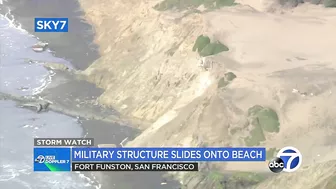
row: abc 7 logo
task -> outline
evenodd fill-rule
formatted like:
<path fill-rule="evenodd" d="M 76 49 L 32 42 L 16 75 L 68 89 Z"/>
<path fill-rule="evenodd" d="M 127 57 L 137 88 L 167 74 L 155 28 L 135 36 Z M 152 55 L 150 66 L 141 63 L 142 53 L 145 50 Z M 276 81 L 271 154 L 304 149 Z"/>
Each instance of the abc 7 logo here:
<path fill-rule="evenodd" d="M 45 161 L 45 157 L 43 155 L 39 155 L 35 160 L 36 163 L 44 163 Z"/>
<path fill-rule="evenodd" d="M 293 172 L 297 170 L 301 166 L 302 160 L 302 156 L 300 152 L 295 148 L 291 147 L 285 147 L 278 152 L 277 157 L 273 158 L 269 163 L 268 166 L 271 171 L 275 173 L 279 173 L 283 171 L 286 172 Z"/>

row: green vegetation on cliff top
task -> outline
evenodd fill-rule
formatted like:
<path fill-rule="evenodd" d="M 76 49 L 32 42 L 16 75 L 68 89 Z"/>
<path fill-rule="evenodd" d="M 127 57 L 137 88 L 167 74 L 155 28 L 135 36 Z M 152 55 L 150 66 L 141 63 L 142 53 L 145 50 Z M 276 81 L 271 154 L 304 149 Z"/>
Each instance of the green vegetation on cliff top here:
<path fill-rule="evenodd" d="M 261 125 L 257 125 L 251 124 L 253 125 L 253 128 L 250 132 L 250 136 L 246 137 L 244 140 L 246 145 L 249 146 L 259 146 L 261 142 L 265 141 L 266 139 L 263 131 L 261 127 L 259 126 Z"/>
<path fill-rule="evenodd" d="M 208 188 L 215 189 L 234 188 L 238 187 L 240 188 L 249 185 L 255 185 L 261 182 L 266 179 L 263 175 L 257 173 L 249 172 L 232 172 L 228 173 L 224 171 L 224 172 L 218 170 L 212 169 L 211 171 L 207 171 L 193 172 L 187 173 L 182 179 L 184 183 L 188 183 L 187 185 L 194 187 L 195 187 L 197 183 L 197 188 Z M 185 187 L 181 187 L 183 188 L 187 188 L 186 184 Z"/>
<path fill-rule="evenodd" d="M 265 108 L 258 105 L 252 107 L 248 110 L 248 114 L 255 124 L 258 124 L 264 131 L 269 132 L 279 132 L 279 125 L 280 127 L 279 119 L 277 113 L 273 110 L 269 108 Z"/>
<path fill-rule="evenodd" d="M 238 172 L 234 173 L 230 179 L 230 180 L 237 181 L 242 181 L 242 180 L 246 182 L 248 182 L 252 184 L 256 184 L 264 180 L 266 180 L 264 179 L 266 178 L 261 175 L 256 173 L 250 172 Z"/>
<path fill-rule="evenodd" d="M 224 51 L 228 51 L 229 49 L 228 47 L 218 41 L 217 41 L 213 43 L 210 43 L 203 48 L 201 52 L 199 52 L 200 56 L 204 57 L 214 55 L 220 53 Z"/>
<path fill-rule="evenodd" d="M 173 9 L 181 10 L 194 9 L 198 8 L 199 6 L 204 5 L 205 8 L 213 9 L 215 8 L 219 8 L 225 6 L 232 6 L 236 4 L 235 1 L 236 0 L 163 0 L 163 1 L 157 4 L 153 7 L 156 10 L 161 11 L 165 11 Z"/>
<path fill-rule="evenodd" d="M 210 39 L 208 36 L 200 35 L 196 40 L 194 45 L 192 49 L 194 51 L 198 50 L 196 51 L 198 52 L 200 56 L 204 57 L 214 55 L 220 53 L 224 51 L 228 51 L 229 49 L 228 47 L 218 41 L 211 43 Z"/>
<path fill-rule="evenodd" d="M 223 184 L 223 182 L 222 182 L 224 178 L 223 174 L 220 173 L 216 171 L 213 171 L 209 173 L 207 177 L 212 183 L 213 188 L 216 189 L 221 189 L 225 187 Z"/>
<path fill-rule="evenodd" d="M 218 89 L 220 89 L 225 87 L 229 84 L 228 80 L 227 82 L 223 76 L 221 79 L 220 77 L 220 80 L 218 82 Z"/>
<path fill-rule="evenodd" d="M 324 0 L 323 3 L 325 7 L 333 8 L 336 7 L 336 0 Z"/>
<path fill-rule="evenodd" d="M 266 159 L 269 160 L 270 160 L 274 157 L 275 157 L 276 150 L 277 151 L 279 151 L 275 148 L 269 148 L 266 152 Z"/>
<path fill-rule="evenodd" d="M 226 86 L 237 77 L 233 72 L 228 72 L 226 73 L 225 73 L 224 77 L 220 78 L 220 80 L 218 82 L 218 89 L 224 88 Z"/>
<path fill-rule="evenodd" d="M 199 54 L 210 42 L 211 42 L 209 37 L 208 36 L 200 35 L 196 40 L 192 50 L 195 51 L 197 50 Z"/>
<path fill-rule="evenodd" d="M 237 76 L 232 72 L 226 72 L 228 73 L 224 73 L 226 74 L 224 75 L 226 80 L 229 81 L 233 81 Z"/>
<path fill-rule="evenodd" d="M 272 109 L 263 107 L 259 105 L 256 105 L 248 109 L 248 115 L 252 128 L 250 132 L 250 136 L 247 136 L 244 140 L 246 145 L 251 146 L 255 146 L 260 145 L 261 141 L 265 141 L 265 136 L 264 132 L 279 132 L 279 129 L 280 125 L 277 113 L 273 110 Z"/>
<path fill-rule="evenodd" d="M 336 176 L 332 176 L 328 181 L 325 188 L 328 189 L 335 189 L 336 187 Z"/>
<path fill-rule="evenodd" d="M 336 175 L 332 175 L 334 176 L 331 176 L 325 179 L 313 188 L 314 189 L 335 189 L 336 187 Z"/>

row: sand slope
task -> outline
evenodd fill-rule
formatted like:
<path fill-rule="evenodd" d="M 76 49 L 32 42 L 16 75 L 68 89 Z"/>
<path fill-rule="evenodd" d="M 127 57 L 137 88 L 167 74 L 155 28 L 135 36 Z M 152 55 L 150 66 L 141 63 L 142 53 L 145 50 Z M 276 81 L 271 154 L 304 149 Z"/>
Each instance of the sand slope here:
<path fill-rule="evenodd" d="M 294 173 L 288 174 L 281 174 L 273 178 L 267 180 L 262 183 L 253 189 L 276 189 L 280 188 L 287 189 L 303 189 L 307 188 L 316 189 L 331 189 L 335 188 L 336 174 L 335 170 L 336 166 L 336 162 L 334 161 L 324 163 L 320 164 L 316 164 L 310 167 Z"/>
<path fill-rule="evenodd" d="M 335 54 L 336 44 L 336 9 L 327 9 L 321 6 L 303 4 L 293 9 L 283 8 L 270 1 L 239 1 L 243 4 L 206 13 L 184 14 L 168 12 L 160 13 L 151 9 L 158 1 L 120 1 L 110 4 L 103 0 L 93 2 L 81 1 L 88 20 L 94 24 L 97 32 L 97 41 L 104 56 L 84 72 L 90 81 L 105 89 L 105 93 L 100 98 L 100 102 L 108 106 L 115 106 L 124 114 L 153 123 L 137 138 L 127 145 L 132 146 L 197 146 L 201 145 L 220 146 L 245 146 L 243 139 L 249 133 L 246 124 L 248 108 L 257 104 L 274 109 L 278 114 L 280 121 L 280 132 L 275 134 L 266 134 L 266 140 L 261 146 L 281 148 L 288 145 L 295 146 L 302 152 L 304 159 L 303 166 L 311 165 L 336 159 L 335 127 L 336 109 L 333 105 L 336 101 L 335 90 L 336 75 L 335 68 L 336 58 Z M 197 67 L 198 55 L 191 50 L 195 40 L 200 34 L 205 34 L 228 45 L 231 50 L 209 58 L 214 62 L 214 68 L 207 72 Z M 222 170 L 268 172 L 266 164 L 254 163 L 227 163 L 218 165 Z M 228 71 L 234 72 L 238 77 L 222 91 L 217 88 L 218 80 Z M 235 128 L 242 128 L 234 134 L 229 131 Z M 269 182 L 285 182 L 285 178 Z M 269 188 L 267 183 L 258 188 Z"/>

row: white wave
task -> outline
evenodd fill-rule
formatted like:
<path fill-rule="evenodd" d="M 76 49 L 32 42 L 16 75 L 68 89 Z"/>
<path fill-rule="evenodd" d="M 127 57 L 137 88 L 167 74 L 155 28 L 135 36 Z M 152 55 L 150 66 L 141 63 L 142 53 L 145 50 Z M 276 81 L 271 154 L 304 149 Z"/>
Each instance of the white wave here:
<path fill-rule="evenodd" d="M 32 167 L 27 165 L 26 165 L 25 165 L 3 164 L 5 165 L 0 165 L 1 170 L 0 175 L 0 183 L 3 182 L 7 182 L 9 181 L 18 183 L 26 188 L 34 188 L 32 183 L 21 177 L 19 176 L 26 175 L 32 175 Z M 75 186 L 74 183 L 73 177 L 72 177 L 68 175 L 67 176 L 61 173 L 55 173 L 57 174 L 53 174 L 52 179 L 43 180 L 43 182 L 41 182 L 41 186 L 46 184 L 52 189 L 64 189 L 68 188 L 69 185 Z M 79 188 L 87 187 L 90 188 L 101 189 L 101 184 L 99 184 L 95 179 L 92 179 L 79 172 L 75 172 L 78 176 L 78 178 L 83 181 L 77 184 L 83 186 Z M 47 176 L 43 176 L 41 177 L 45 177 Z M 41 176 L 40 174 L 38 177 Z"/>
<path fill-rule="evenodd" d="M 21 174 L 17 172 L 16 169 L 12 168 L 12 166 L 10 165 L 5 165 L 1 167 L 5 168 L 6 167 L 5 171 L 4 169 L 5 173 L 5 174 L 0 175 L 0 182 L 5 182 L 13 179 L 20 175 Z"/>
<path fill-rule="evenodd" d="M 51 82 L 52 82 L 52 77 L 57 73 L 51 72 L 49 73 L 51 74 L 49 74 L 39 81 L 43 84 L 41 86 L 33 89 L 33 95 L 36 95 L 40 93 L 45 89 L 46 89 Z"/>
<path fill-rule="evenodd" d="M 23 29 L 21 23 L 17 22 L 9 7 L 5 7 L 7 8 L 7 11 L 4 16 L 0 14 L 1 17 L 8 21 L 8 23 L 9 23 L 7 27 L 9 27 L 14 28 L 23 33 L 27 34 L 27 35 L 35 37 L 36 36 L 34 36 L 27 31 L 28 30 Z M 2 5 L 4 1 L 7 1 L 5 0 L 0 0 L 0 4 Z"/>
<path fill-rule="evenodd" d="M 18 183 L 23 186 L 24 186 L 24 188 L 32 189 L 29 182 L 26 182 L 20 179 L 16 179 L 21 175 L 30 175 L 32 167 L 27 165 L 16 165 L 6 164 L 1 166 L 3 168 L 0 177 L 0 183 L 3 182 L 7 182 L 9 181 Z M 18 168 L 19 167 L 21 168 Z"/>
<path fill-rule="evenodd" d="M 33 125 L 31 125 L 27 124 L 22 127 L 23 128 L 31 128 L 35 126 Z"/>
<path fill-rule="evenodd" d="M 0 175 L 0 182 L 3 182 L 8 181 L 13 179 L 17 176 L 15 175 L 17 174 L 13 173 L 9 175 Z"/>
<path fill-rule="evenodd" d="M 93 186 L 97 189 L 101 189 L 101 185 L 102 184 L 98 183 L 97 178 L 93 175 L 95 174 L 91 174 L 92 180 L 91 178 L 86 176 L 82 173 L 78 172 L 74 172 L 78 174 L 79 178 L 80 178 L 86 181 L 87 182 L 89 182 L 84 186 Z M 96 182 L 99 185 L 95 185 Z"/>

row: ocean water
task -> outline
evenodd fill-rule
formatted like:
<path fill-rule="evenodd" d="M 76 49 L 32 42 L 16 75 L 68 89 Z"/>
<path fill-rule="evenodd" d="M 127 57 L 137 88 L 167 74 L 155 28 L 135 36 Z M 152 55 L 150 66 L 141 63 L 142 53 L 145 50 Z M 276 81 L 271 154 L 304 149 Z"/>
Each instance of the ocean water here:
<path fill-rule="evenodd" d="M 47 173 L 41 173 L 33 172 L 32 164 L 33 138 L 36 137 L 81 137 L 84 135 L 83 130 L 79 124 L 75 120 L 63 115 L 50 112 L 46 114 L 37 114 L 34 112 L 24 109 L 16 108 L 14 102 L 8 101 L 0 101 L 0 158 L 0 188 L 3 189 L 56 189 L 73 189 L 86 188 L 90 189 L 96 188 L 100 188 L 100 184 L 91 175 L 91 178 L 79 173 L 57 173 L 53 172 Z"/>
<path fill-rule="evenodd" d="M 161 173 L 119 173 L 115 172 L 93 173 L 41 173 L 33 172 L 33 137 L 94 137 L 97 143 L 117 143 L 126 137 L 131 137 L 135 134 L 132 129 L 117 125 L 92 120 L 84 121 L 81 125 L 75 118 L 52 112 L 37 114 L 29 110 L 18 108 L 15 102 L 0 100 L 0 189 L 7 189 L 128 189 L 177 189 L 180 185 L 176 182 L 170 181 L 164 185 L 160 184 L 163 179 Z M 37 3 L 43 3 L 39 0 L 14 0 L 12 6 L 4 6 L 2 0 L 0 0 L 0 92 L 18 95 L 27 95 L 38 94 L 48 87 L 56 74 L 48 71 L 39 64 L 29 64 L 24 60 L 29 59 L 64 63 L 69 66 L 81 69 L 87 67 L 88 62 L 84 62 L 81 67 L 79 63 L 84 60 L 91 61 L 95 59 L 95 55 L 85 58 L 91 54 L 95 54 L 94 50 L 88 52 L 89 47 L 68 48 L 72 44 L 63 45 L 61 41 L 69 41 L 61 36 L 40 36 L 40 39 L 32 35 L 30 30 L 26 29 L 29 24 L 20 24 L 11 13 L 9 7 L 22 14 L 23 22 L 30 22 L 34 17 L 25 16 L 29 10 L 34 13 Z M 57 41 L 58 43 L 52 50 L 41 53 L 36 53 L 31 50 L 30 46 L 38 42 L 41 38 L 50 42 Z M 55 4 L 67 7 L 64 3 L 55 3 L 57 0 L 51 0 Z M 90 46 L 90 42 L 82 42 L 81 46 Z M 17 7 L 26 8 L 24 15 Z M 55 6 L 54 14 L 60 13 Z M 71 40 L 83 41 L 82 37 Z M 86 34 L 84 30 L 75 34 Z M 36 16 L 48 17 L 41 13 Z M 48 14 L 53 16 L 53 12 L 49 10 Z M 68 0 L 69 5 L 75 1 Z M 70 33 L 68 37 L 75 35 Z"/>
<path fill-rule="evenodd" d="M 36 53 L 29 47 L 38 42 L 38 39 L 30 35 L 25 31 L 14 27 L 13 23 L 4 16 L 0 16 L 0 58 L 0 91 L 11 94 L 27 95 L 40 93 L 51 81 L 51 79 L 54 74 L 49 72 L 39 64 L 29 64 L 26 59 L 45 60 L 53 62 L 58 62 L 66 64 L 71 67 L 70 63 L 62 59 L 54 57 L 51 53 Z"/>
<path fill-rule="evenodd" d="M 90 178 L 78 173 L 34 173 L 32 170 L 32 162 L 33 138 L 38 137 L 81 137 L 86 134 L 84 129 L 78 124 L 76 120 L 67 116 L 51 112 L 44 114 L 37 114 L 34 112 L 16 107 L 16 103 L 11 101 L 0 101 L 0 189 L 19 189 L 30 188 L 34 189 L 43 188 L 55 188 L 59 189 L 72 188 L 100 188 L 100 186 L 93 176 Z M 28 95 L 37 94 L 43 91 L 51 81 L 54 73 L 51 73 L 38 64 L 30 64 L 24 61 L 27 58 L 32 58 L 38 60 L 44 60 L 56 62 L 61 62 L 71 66 L 70 63 L 62 59 L 54 57 L 51 52 L 37 53 L 31 50 L 30 46 L 38 42 L 38 39 L 19 27 L 14 25 L 13 21 L 0 14 L 0 91 L 11 94 L 20 95 Z"/>

